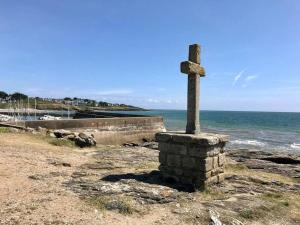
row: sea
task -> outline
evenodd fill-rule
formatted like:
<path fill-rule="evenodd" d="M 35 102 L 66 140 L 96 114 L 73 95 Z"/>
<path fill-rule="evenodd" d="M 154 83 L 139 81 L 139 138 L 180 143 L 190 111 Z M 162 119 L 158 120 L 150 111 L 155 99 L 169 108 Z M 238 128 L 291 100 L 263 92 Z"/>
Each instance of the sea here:
<path fill-rule="evenodd" d="M 201 131 L 208 132 L 226 134 L 230 136 L 230 140 L 227 146 L 230 149 L 252 149 L 276 152 L 285 152 L 293 154 L 300 154 L 300 113 L 288 112 L 264 112 L 230 111 L 218 111 L 202 110 L 200 114 Z M 114 112 L 139 115 L 163 116 L 165 126 L 168 131 L 180 131 L 184 132 L 186 124 L 186 110 L 151 110 L 147 111 L 116 111 Z M 55 111 L 51 113 L 56 116 L 61 116 L 61 118 L 66 119 L 68 114 L 68 111 Z M 30 120 L 35 120 L 33 116 L 28 116 L 21 119 Z M 71 116 L 75 113 L 71 112 Z"/>
<path fill-rule="evenodd" d="M 300 113 L 286 112 L 257 112 L 235 111 L 212 111 L 204 110 L 200 112 L 201 131 L 206 132 L 212 132 L 230 135 L 230 141 L 227 148 L 240 149 L 254 149 L 268 151 L 273 151 L 295 153 L 300 154 Z M 151 110 L 149 111 L 137 111 L 127 112 L 125 113 L 144 115 L 162 116 L 167 130 L 172 131 L 184 131 L 186 124 L 186 110 Z"/>

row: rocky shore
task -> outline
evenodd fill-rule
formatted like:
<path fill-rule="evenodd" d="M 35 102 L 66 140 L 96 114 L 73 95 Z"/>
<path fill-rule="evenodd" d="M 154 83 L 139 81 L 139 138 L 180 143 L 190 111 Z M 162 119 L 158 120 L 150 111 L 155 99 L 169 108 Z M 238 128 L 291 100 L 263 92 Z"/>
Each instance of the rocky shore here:
<path fill-rule="evenodd" d="M 146 142 L 141 145 L 133 143 L 126 143 L 122 146 L 105 146 L 98 143 L 96 147 L 82 149 L 72 145 L 62 144 L 58 145 L 50 138 L 37 134 L 0 132 L 0 224 L 176 224 L 286 224 L 300 224 L 300 160 L 299 156 L 278 153 L 274 154 L 253 149 L 249 150 L 227 149 L 226 176 L 225 182 L 214 186 L 203 192 L 192 192 L 179 184 L 164 182 L 158 169 L 158 151 L 156 142 Z"/>

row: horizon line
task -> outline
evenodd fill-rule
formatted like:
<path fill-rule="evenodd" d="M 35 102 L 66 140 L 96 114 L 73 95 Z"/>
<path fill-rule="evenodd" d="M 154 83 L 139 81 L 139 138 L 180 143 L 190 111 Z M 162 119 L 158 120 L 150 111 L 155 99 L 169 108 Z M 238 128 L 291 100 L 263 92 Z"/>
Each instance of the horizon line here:
<path fill-rule="evenodd" d="M 200 108 L 200 112 L 203 111 L 211 111 L 228 112 L 255 112 L 270 113 L 274 112 L 275 113 L 300 113 L 300 111 L 270 111 L 254 110 L 226 110 L 210 109 L 203 109 L 201 110 Z M 148 110 L 166 110 L 183 111 L 187 111 L 187 109 L 145 109 Z"/>

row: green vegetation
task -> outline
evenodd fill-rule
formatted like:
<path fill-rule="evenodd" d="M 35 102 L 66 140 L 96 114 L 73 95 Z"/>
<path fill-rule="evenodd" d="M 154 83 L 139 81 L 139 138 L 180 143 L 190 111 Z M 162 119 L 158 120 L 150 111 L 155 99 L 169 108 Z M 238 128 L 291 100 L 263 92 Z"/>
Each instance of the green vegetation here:
<path fill-rule="evenodd" d="M 242 218 L 247 219 L 253 219 L 258 216 L 261 216 L 259 215 L 258 214 L 254 212 L 254 210 L 249 209 L 246 209 L 242 210 L 239 214 Z"/>
<path fill-rule="evenodd" d="M 122 110 L 126 111 L 139 110 L 143 110 L 143 109 L 129 105 L 123 104 L 116 104 L 100 101 L 89 99 L 85 99 L 74 97 L 75 98 L 67 97 L 59 99 L 50 98 L 30 97 L 24 94 L 18 92 L 11 94 L 7 94 L 6 92 L 0 91 L 0 109 L 3 108 L 36 108 L 40 110 L 102 110 L 117 111 Z"/>
<path fill-rule="evenodd" d="M 0 91 L 0 99 L 4 99 L 8 97 L 8 94 L 6 92 Z"/>
<path fill-rule="evenodd" d="M 10 132 L 9 128 L 5 127 L 0 127 L 0 134 L 3 133 L 9 133 Z"/>
<path fill-rule="evenodd" d="M 48 144 L 49 143 L 55 146 L 62 146 L 71 147 L 75 147 L 75 145 L 73 141 L 64 139 L 63 139 L 52 138 L 48 140 Z"/>
<path fill-rule="evenodd" d="M 29 97 L 27 95 L 17 92 L 16 92 L 12 94 L 7 94 L 6 92 L 2 91 L 0 91 L 0 100 L 17 100 L 15 101 L 20 100 L 25 100 Z"/>
<path fill-rule="evenodd" d="M 13 100 L 25 100 L 29 97 L 27 95 L 17 92 L 15 93 L 14 93 L 11 95 L 9 95 L 10 99 Z"/>

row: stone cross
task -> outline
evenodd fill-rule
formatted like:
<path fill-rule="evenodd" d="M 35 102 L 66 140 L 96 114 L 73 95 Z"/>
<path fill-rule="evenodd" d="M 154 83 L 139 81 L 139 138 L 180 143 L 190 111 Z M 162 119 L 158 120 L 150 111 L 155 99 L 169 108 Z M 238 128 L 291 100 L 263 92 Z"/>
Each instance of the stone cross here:
<path fill-rule="evenodd" d="M 189 46 L 189 57 L 188 61 L 181 62 L 181 72 L 187 74 L 188 74 L 188 85 L 187 108 L 187 117 L 186 134 L 199 134 L 200 132 L 199 111 L 199 107 L 200 77 L 205 76 L 205 72 L 204 68 L 200 66 L 200 45 L 194 44 Z"/>

